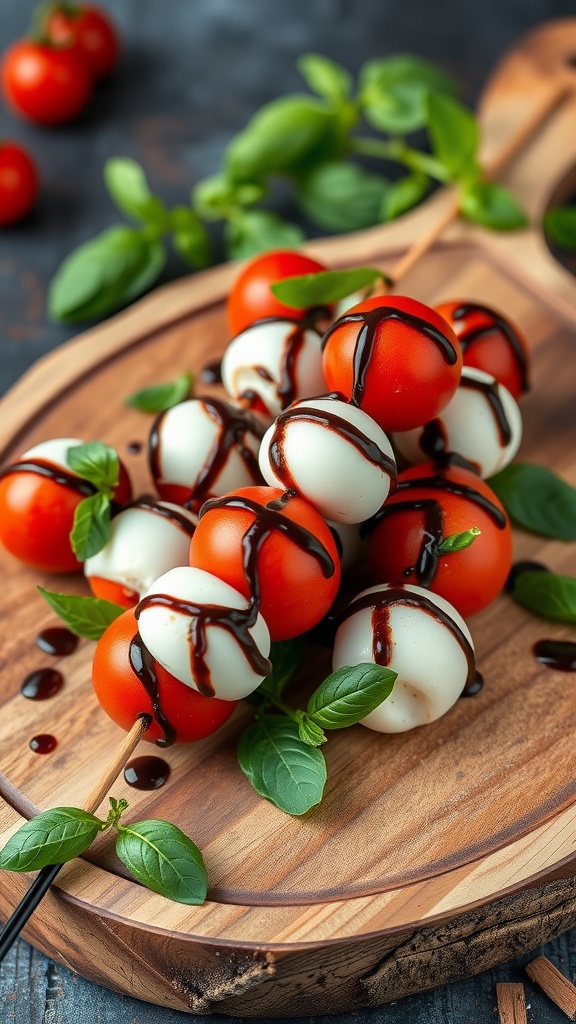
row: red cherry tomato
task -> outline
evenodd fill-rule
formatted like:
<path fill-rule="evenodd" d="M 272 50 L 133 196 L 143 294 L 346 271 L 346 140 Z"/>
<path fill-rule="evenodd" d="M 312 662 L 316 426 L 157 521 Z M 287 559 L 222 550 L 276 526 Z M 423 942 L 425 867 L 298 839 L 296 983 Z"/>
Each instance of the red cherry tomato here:
<path fill-rule="evenodd" d="M 0 143 L 0 226 L 10 224 L 19 220 L 27 214 L 34 204 L 38 193 L 38 178 L 34 163 L 26 151 L 18 145 L 10 142 Z"/>
<path fill-rule="evenodd" d="M 26 40 L 17 41 L 7 52 L 2 63 L 2 84 L 5 97 L 15 112 L 43 125 L 53 125 L 68 121 L 76 117 L 86 105 L 92 89 L 92 76 L 80 57 L 70 48 L 60 49 Z"/>
<path fill-rule="evenodd" d="M 154 719 L 142 738 L 152 742 L 163 741 L 165 734 L 162 726 L 155 720 L 152 699 L 131 665 L 129 655 L 131 642 L 138 633 L 136 620 L 131 609 L 121 615 L 107 628 L 97 644 L 93 660 L 92 679 L 97 698 L 104 711 L 117 724 L 128 731 L 142 712 L 149 715 Z M 160 709 L 176 732 L 175 743 L 184 743 L 201 739 L 216 731 L 231 715 L 237 702 L 204 697 L 174 677 L 154 660 L 154 672 L 157 682 Z"/>
<path fill-rule="evenodd" d="M 398 478 L 398 489 L 388 499 L 368 542 L 368 562 L 376 582 L 405 582 L 423 585 L 452 603 L 465 618 L 488 606 L 501 591 L 511 568 L 512 546 L 510 526 L 500 501 L 484 481 L 470 471 L 455 467 L 440 470 L 432 463 L 426 463 L 402 472 Z M 447 554 L 438 553 L 438 545 L 442 539 L 468 530 L 477 526 L 481 532 L 469 547 Z"/>
<path fill-rule="evenodd" d="M 308 310 L 285 306 L 273 294 L 269 286 L 288 277 L 320 272 L 327 269 L 324 265 L 296 251 L 279 250 L 265 253 L 251 260 L 240 273 L 233 284 L 228 300 L 227 311 L 229 327 L 233 335 L 238 334 L 255 321 L 267 317 L 279 317 L 291 319 L 301 319 Z"/>
<path fill-rule="evenodd" d="M 328 611 L 338 591 L 340 571 L 337 549 L 329 528 L 320 515 L 304 500 L 275 488 L 255 486 L 240 489 L 205 505 L 191 543 L 190 565 L 213 573 L 249 599 L 256 586 L 260 593 L 259 609 L 269 629 L 272 640 L 288 639 L 311 629 Z M 254 552 L 254 580 L 251 586 L 243 565 L 248 548 Z M 293 537 L 288 522 L 296 525 Z M 256 507 L 243 507 L 246 500 Z M 312 553 L 313 544 L 319 553 Z"/>
<path fill-rule="evenodd" d="M 47 40 L 54 45 L 70 47 L 83 61 L 89 69 L 94 78 L 99 78 L 109 75 L 118 62 L 119 50 L 119 43 L 117 34 L 113 24 L 107 13 L 95 7 L 63 4 L 51 8 L 44 24 L 44 30 Z"/>
<path fill-rule="evenodd" d="M 88 577 L 89 586 L 94 596 L 121 606 L 125 608 L 132 608 L 137 604 L 140 598 L 139 592 L 131 589 L 121 584 L 111 580 L 95 576 Z"/>
<path fill-rule="evenodd" d="M 50 478 L 31 471 L 19 471 L 9 472 L 9 466 L 0 480 L 0 541 L 9 552 L 24 563 L 37 569 L 49 572 L 72 572 L 82 567 L 71 549 L 69 537 L 73 524 L 76 507 L 87 496 Z M 131 484 L 125 468 L 120 462 L 120 477 L 114 498 L 121 504 L 125 504 L 131 499 Z"/>
<path fill-rule="evenodd" d="M 445 319 L 459 339 L 465 365 L 488 372 L 507 388 L 516 399 L 529 389 L 528 375 L 529 357 L 526 340 L 515 325 L 500 313 L 484 305 L 461 300 L 444 303 L 436 307 L 436 311 Z"/>
<path fill-rule="evenodd" d="M 448 403 L 456 391 L 462 371 L 462 357 L 459 344 L 452 330 L 433 309 L 412 299 L 395 295 L 365 300 L 352 308 L 331 327 L 324 338 L 323 368 L 329 390 L 339 391 L 365 411 L 387 432 L 409 430 L 435 418 Z M 363 370 L 357 365 L 361 350 L 365 355 L 367 369 Z"/>

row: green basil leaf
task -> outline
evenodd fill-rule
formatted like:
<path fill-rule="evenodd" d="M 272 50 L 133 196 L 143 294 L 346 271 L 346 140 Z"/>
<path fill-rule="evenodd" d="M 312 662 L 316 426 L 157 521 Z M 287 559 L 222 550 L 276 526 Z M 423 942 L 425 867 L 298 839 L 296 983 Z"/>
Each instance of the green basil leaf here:
<path fill-rule="evenodd" d="M 481 533 L 481 530 L 477 527 L 473 527 L 468 530 L 460 533 L 453 534 L 443 539 L 439 546 L 438 550 L 440 554 L 445 554 L 457 552 L 470 546 Z"/>
<path fill-rule="evenodd" d="M 272 642 L 269 658 L 272 665 L 271 671 L 258 688 L 258 693 L 268 694 L 279 699 L 288 683 L 301 664 L 306 644 L 305 636 L 299 636 L 289 640 Z"/>
<path fill-rule="evenodd" d="M 438 93 L 453 94 L 457 91 L 454 82 L 435 66 L 423 60 L 406 54 L 367 62 L 363 67 L 360 80 L 360 100 L 366 120 L 379 130 L 396 134 L 404 134 L 418 130 L 426 125 L 428 118 L 427 96 L 431 90 Z"/>
<path fill-rule="evenodd" d="M 232 140 L 226 152 L 226 170 L 228 177 L 237 182 L 257 182 L 273 174 L 291 173 L 318 159 L 326 160 L 343 152 L 346 147 L 345 137 L 337 113 L 328 109 L 322 101 L 307 95 L 295 94 L 274 100 L 259 110 L 250 121 L 245 129 Z"/>
<path fill-rule="evenodd" d="M 299 180 L 296 186 L 296 199 L 303 212 L 312 222 L 329 231 L 344 232 L 363 229 L 377 223 L 388 185 L 385 178 L 367 171 L 359 165 L 343 162 L 334 162 L 321 165 Z"/>
<path fill-rule="evenodd" d="M 249 210 L 237 216 L 226 225 L 225 234 L 227 253 L 231 258 L 244 259 L 269 249 L 280 248 L 292 248 L 301 245 L 305 237 L 303 230 L 296 225 L 287 222 L 271 211 L 261 210 Z"/>
<path fill-rule="evenodd" d="M 100 490 L 112 493 L 119 482 L 119 460 L 116 451 L 111 447 L 101 442 L 97 441 L 74 446 L 68 449 L 66 458 L 69 468 L 78 475 L 91 483 Z"/>
<path fill-rule="evenodd" d="M 37 589 L 53 610 L 62 620 L 72 632 L 81 637 L 93 640 L 98 640 L 109 625 L 125 611 L 125 607 L 97 598 L 64 594 L 50 591 L 38 586 Z"/>
<path fill-rule="evenodd" d="M 531 571 L 522 574 L 516 579 L 512 593 L 514 600 L 523 607 L 537 615 L 555 621 L 567 623 L 576 623 L 576 578 L 547 572 Z"/>
<path fill-rule="evenodd" d="M 148 820 L 125 826 L 119 826 L 119 835 L 116 842 L 116 853 L 134 877 L 149 889 L 177 902 L 190 905 L 200 905 L 205 901 L 207 889 L 207 875 L 203 859 L 199 849 L 179 828 L 169 822 L 158 820 Z"/>
<path fill-rule="evenodd" d="M 188 264 L 198 269 L 203 269 L 212 263 L 213 256 L 211 240 L 205 228 L 194 211 L 190 207 L 180 206 L 173 209 L 170 216 L 170 223 L 172 230 L 172 241 L 175 250 Z"/>
<path fill-rule="evenodd" d="M 344 101 L 351 95 L 352 87 L 352 78 L 347 70 L 335 62 L 319 54 L 309 53 L 301 56 L 296 64 L 309 87 L 318 94 L 337 103 Z"/>
<path fill-rule="evenodd" d="M 99 492 L 82 500 L 75 509 L 72 532 L 70 534 L 70 542 L 73 551 L 79 561 L 84 561 L 101 551 L 110 538 L 111 506 L 110 498 L 104 492 Z"/>
<path fill-rule="evenodd" d="M 55 319 L 71 322 L 102 317 L 128 303 L 148 289 L 155 281 L 163 268 L 166 256 L 164 247 L 159 240 L 146 238 L 141 232 L 125 226 L 118 226 L 109 229 L 76 249 L 65 259 L 49 285 L 48 306 L 50 315 Z"/>
<path fill-rule="evenodd" d="M 102 824 L 99 819 L 85 811 L 72 807 L 58 807 L 40 813 L 24 824 L 8 841 L 0 853 L 0 868 L 15 871 L 29 871 L 38 870 L 49 865 L 64 863 L 80 855 L 89 847 L 101 829 Z"/>
<path fill-rule="evenodd" d="M 145 388 L 133 394 L 125 399 L 125 405 L 146 413 L 155 414 L 175 406 L 189 397 L 193 382 L 193 376 L 189 373 L 184 373 L 173 381 Z"/>
<path fill-rule="evenodd" d="M 267 192 L 262 184 L 254 182 L 239 183 L 232 180 L 224 174 L 218 174 L 200 181 L 192 191 L 192 202 L 198 214 L 206 220 L 220 220 L 227 217 L 238 207 L 249 207 L 262 200 Z"/>
<path fill-rule="evenodd" d="M 287 278 L 270 286 L 273 293 L 282 303 L 295 308 L 304 308 L 327 304 L 343 299 L 383 278 L 382 272 L 376 269 L 367 267 L 338 271 L 325 271 Z"/>
<path fill-rule="evenodd" d="M 549 242 L 569 251 L 576 251 L 576 205 L 566 205 L 551 208 L 544 214 L 544 230 Z"/>
<path fill-rule="evenodd" d="M 303 814 L 321 801 L 326 779 L 326 765 L 322 751 L 301 741 L 297 723 L 283 717 L 266 716 L 247 728 L 241 737 L 238 749 L 238 759 L 240 767 L 258 793 L 289 814 L 298 816 Z"/>
<path fill-rule="evenodd" d="M 473 113 L 452 96 L 432 92 L 428 96 L 428 130 L 433 153 L 444 166 L 453 180 L 458 179 L 476 170 L 476 156 L 479 143 L 479 127 Z"/>
<path fill-rule="evenodd" d="M 365 663 L 352 667 L 344 667 L 329 675 L 311 696 L 308 703 L 307 712 L 314 722 L 325 729 L 340 729 L 358 723 L 382 703 L 392 692 L 397 673 L 378 665 Z"/>
<path fill-rule="evenodd" d="M 328 740 L 322 728 L 315 723 L 304 711 L 301 718 L 298 723 L 298 733 L 301 740 L 308 745 L 314 747 L 319 747 Z"/>
<path fill-rule="evenodd" d="M 109 158 L 104 165 L 104 178 L 106 186 L 111 197 L 119 208 L 128 215 L 145 222 L 149 222 L 162 227 L 167 226 L 169 215 L 164 203 L 151 193 L 143 169 L 135 160 L 128 158 Z"/>
<path fill-rule="evenodd" d="M 519 462 L 510 465 L 487 481 L 502 503 L 513 522 L 529 531 L 549 538 L 567 541 L 576 540 L 576 489 L 545 467 L 532 464 Z"/>
<path fill-rule="evenodd" d="M 528 220 L 524 211 L 520 204 L 510 191 L 493 182 L 480 180 L 469 183 L 462 189 L 459 199 L 459 207 L 461 214 L 469 220 L 497 230 L 516 230 L 527 226 Z"/>
<path fill-rule="evenodd" d="M 429 180 L 425 174 L 417 173 L 407 175 L 395 181 L 389 183 L 383 198 L 379 213 L 379 219 L 383 221 L 393 220 L 418 204 L 428 191 L 429 187 Z"/>

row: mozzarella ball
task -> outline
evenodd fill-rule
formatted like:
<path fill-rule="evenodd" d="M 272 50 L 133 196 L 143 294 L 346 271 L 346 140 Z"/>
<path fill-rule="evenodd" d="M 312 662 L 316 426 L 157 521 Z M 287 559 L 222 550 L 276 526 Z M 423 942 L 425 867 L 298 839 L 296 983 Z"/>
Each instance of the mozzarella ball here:
<path fill-rule="evenodd" d="M 391 695 L 360 723 L 378 732 L 397 733 L 428 724 L 444 715 L 456 702 L 474 669 L 473 642 L 466 624 L 454 607 L 441 597 L 421 587 L 407 584 L 383 584 L 364 591 L 354 599 L 343 614 L 343 619 L 337 631 L 333 655 L 333 669 L 364 663 L 378 663 L 398 673 Z"/>
<path fill-rule="evenodd" d="M 196 398 L 179 403 L 159 415 L 152 428 L 149 445 L 151 471 L 160 494 L 167 499 L 183 503 L 191 501 L 199 507 L 205 500 L 221 496 L 230 490 L 260 482 L 257 458 L 263 428 L 259 421 L 248 412 L 220 399 Z"/>
<path fill-rule="evenodd" d="M 226 390 L 231 397 L 257 396 L 271 416 L 275 416 L 295 399 L 308 397 L 325 391 L 326 387 L 322 369 L 321 337 L 317 331 L 301 326 L 298 322 L 282 319 L 260 320 L 235 337 L 228 346 L 224 354 L 221 366 L 222 380 Z"/>
<path fill-rule="evenodd" d="M 259 457 L 261 471 L 268 484 L 294 491 L 311 504 L 326 518 L 343 523 L 359 523 L 373 516 L 383 505 L 396 478 L 396 466 L 391 446 L 383 430 L 362 410 L 331 395 L 295 403 L 278 416 L 264 436 Z"/>
<path fill-rule="evenodd" d="M 339 300 L 335 305 L 333 320 L 334 322 L 347 313 L 353 307 L 371 297 L 374 291 L 374 283 L 362 289 L 360 289 L 344 298 Z"/>
<path fill-rule="evenodd" d="M 413 430 L 394 434 L 393 439 L 398 451 L 413 464 L 448 453 L 459 454 L 485 479 L 508 465 L 517 453 L 522 436 L 522 419 L 518 405 L 506 387 L 486 372 L 465 366 L 461 381 L 453 397 L 437 419 Z"/>
<path fill-rule="evenodd" d="M 259 612 L 253 625 L 247 626 L 249 602 L 232 587 L 210 573 L 186 566 L 172 569 L 154 582 L 136 610 L 139 632 L 145 645 L 155 659 L 176 678 L 207 696 L 214 696 L 226 700 L 236 700 L 246 696 L 258 687 L 269 671 L 270 636 L 267 625 Z M 238 614 L 238 610 L 245 612 L 245 623 Z"/>
<path fill-rule="evenodd" d="M 175 567 L 187 565 L 191 539 L 198 519 L 193 513 L 178 506 L 167 502 L 141 501 L 120 511 L 112 520 L 109 540 L 97 554 L 84 562 L 85 576 L 115 583 L 140 597 L 158 577 Z"/>
<path fill-rule="evenodd" d="M 74 476 L 78 475 L 68 466 L 67 459 L 68 449 L 85 444 L 85 442 L 81 440 L 73 438 L 59 438 L 45 441 L 38 444 L 29 449 L 21 456 L 19 461 L 24 461 L 29 458 L 40 459 L 62 468 Z"/>

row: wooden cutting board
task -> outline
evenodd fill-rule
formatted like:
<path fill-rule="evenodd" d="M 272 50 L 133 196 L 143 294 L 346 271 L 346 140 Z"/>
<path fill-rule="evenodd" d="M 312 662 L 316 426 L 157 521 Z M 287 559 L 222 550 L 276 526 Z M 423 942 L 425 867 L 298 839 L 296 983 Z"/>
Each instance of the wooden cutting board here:
<path fill-rule="evenodd" d="M 168 785 L 155 793 L 139 792 L 118 781 L 112 794 L 127 797 L 134 820 L 157 815 L 173 821 L 195 839 L 205 855 L 211 886 L 204 908 L 186 908 L 150 893 L 123 875 L 106 836 L 89 856 L 65 867 L 23 934 L 35 945 L 89 979 L 142 999 L 182 1010 L 252 1016 L 323 1013 L 379 1004 L 477 971 L 524 951 L 576 924 L 576 832 L 576 677 L 540 667 L 530 650 L 537 639 L 568 637 L 569 629 L 532 618 L 504 596 L 470 622 L 486 687 L 429 727 L 387 738 L 358 727 L 332 735 L 326 749 L 329 778 L 324 802 L 300 820 L 288 817 L 255 794 L 236 765 L 236 739 L 251 710 L 239 707 L 222 731 L 198 744 L 161 752 L 173 769 Z M 457 297 L 483 301 L 508 312 L 529 337 L 533 360 L 533 391 L 523 404 L 526 431 L 520 457 L 551 466 L 576 485 L 576 286 L 571 275 L 550 257 L 538 224 L 552 194 L 563 196 L 576 163 L 576 19 L 545 26 L 528 37 L 504 60 L 488 86 L 481 107 L 485 158 L 494 161 L 512 136 L 525 142 L 499 178 L 519 195 L 537 226 L 526 231 L 503 236 L 457 221 L 402 281 L 402 291 L 430 303 Z M 122 404 L 126 393 L 217 359 L 227 342 L 223 302 L 236 268 L 229 265 L 169 285 L 40 361 L 0 403 L 0 453 L 7 462 L 35 442 L 60 435 L 102 439 L 116 446 L 130 469 L 137 493 L 150 488 L 144 453 L 129 454 L 130 442 L 145 441 L 150 420 Z M 2 553 L 0 668 L 1 842 L 38 809 L 82 802 L 122 735 L 99 709 L 89 681 L 93 645 L 87 642 L 60 664 L 38 652 L 33 639 L 54 618 L 35 591 L 35 584 L 82 593 L 81 578 L 40 578 Z M 309 251 L 335 267 L 369 263 L 389 270 L 412 242 L 430 229 L 454 200 L 443 190 L 416 211 L 385 227 L 309 245 Z M 516 532 L 515 558 L 538 558 L 557 571 L 576 573 L 576 546 L 546 541 Z M 67 682 L 49 702 L 26 702 L 18 692 L 25 674 L 49 663 L 60 666 Z M 30 884 L 30 877 L 1 872 L 0 915 L 7 916 Z M 328 670 L 328 653 L 314 647 L 296 685 L 303 688 Z M 49 756 L 30 751 L 29 739 L 37 733 L 52 733 L 59 743 Z"/>

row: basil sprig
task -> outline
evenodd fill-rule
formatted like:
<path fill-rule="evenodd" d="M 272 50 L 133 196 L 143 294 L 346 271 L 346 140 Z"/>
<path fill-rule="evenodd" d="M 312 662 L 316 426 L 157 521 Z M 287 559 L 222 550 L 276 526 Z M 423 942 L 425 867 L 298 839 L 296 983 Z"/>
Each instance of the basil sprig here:
<path fill-rule="evenodd" d="M 37 589 L 50 606 L 73 633 L 81 637 L 92 640 L 99 640 L 107 627 L 127 609 L 103 599 L 52 592 L 38 586 Z"/>
<path fill-rule="evenodd" d="M 558 247 L 570 251 L 576 251 L 576 205 L 565 205 L 550 208 L 544 215 L 544 231 L 549 242 Z"/>
<path fill-rule="evenodd" d="M 67 452 L 67 464 L 71 470 L 94 486 L 96 493 L 82 500 L 76 507 L 70 539 L 72 549 L 79 561 L 84 561 L 99 552 L 108 541 L 110 534 L 111 504 L 119 478 L 119 459 L 114 449 L 98 441 L 70 447 Z"/>
<path fill-rule="evenodd" d="M 512 596 L 517 603 L 531 612 L 539 616 L 553 621 L 573 624 L 576 623 L 576 578 L 551 572 L 529 571 L 518 576 L 513 587 Z"/>
<path fill-rule="evenodd" d="M 193 186 L 189 206 L 182 203 L 170 210 L 150 189 L 144 171 L 134 160 L 118 157 L 108 160 L 103 171 L 110 198 L 136 225 L 115 225 L 71 253 L 58 271 L 49 289 L 49 311 L 54 318 L 69 321 L 96 319 L 130 302 L 156 282 L 166 262 L 168 238 L 179 257 L 197 269 L 212 262 L 211 236 L 204 223 L 220 223 L 226 256 L 243 259 L 270 248 L 296 247 L 305 239 L 302 227 L 267 207 L 279 177 L 291 191 L 296 209 L 319 230 L 341 232 L 354 231 L 396 218 L 420 202 L 436 183 L 456 185 L 462 216 L 488 227 L 509 230 L 525 225 L 525 215 L 512 194 L 498 184 L 484 180 L 478 160 L 479 129 L 474 115 L 457 98 L 455 84 L 440 69 L 411 55 L 400 55 L 366 62 L 355 83 L 347 69 L 321 54 L 303 54 L 297 65 L 309 91 L 281 96 L 262 106 L 227 146 L 217 173 Z M 428 133 L 427 145 L 419 150 L 420 138 L 409 138 L 424 129 Z M 369 171 L 361 162 L 365 155 L 382 163 Z M 402 171 L 402 177 L 389 178 L 389 167 Z"/>
<path fill-rule="evenodd" d="M 454 553 L 469 547 L 482 532 L 478 527 L 473 526 L 469 530 L 447 536 L 440 543 L 438 549 L 439 554 L 445 554 Z"/>
<path fill-rule="evenodd" d="M 325 271 L 290 277 L 271 285 L 271 291 L 283 303 L 294 308 L 311 307 L 329 304 L 345 298 L 360 290 L 386 279 L 382 272 L 373 268 L 361 267 L 352 270 L 332 271 Z"/>
<path fill-rule="evenodd" d="M 564 481 L 553 472 L 545 467 L 533 464 L 520 462 L 512 464 L 488 480 L 490 486 L 499 498 L 513 522 L 529 531 L 549 538 L 567 541 L 576 540 L 576 489 Z"/>
<path fill-rule="evenodd" d="M 155 414 L 162 412 L 189 398 L 193 382 L 192 374 L 185 372 L 171 382 L 151 386 L 134 393 L 125 399 L 125 405 L 146 413 Z"/>
<path fill-rule="evenodd" d="M 207 874 L 200 850 L 178 827 L 164 820 L 149 820 L 129 825 L 120 824 L 120 820 L 128 805 L 125 800 L 117 800 L 111 797 L 108 818 L 103 820 L 81 809 L 72 807 L 58 807 L 42 812 L 24 824 L 8 841 L 0 853 L 0 868 L 15 871 L 36 871 L 48 866 L 65 863 L 79 856 L 87 850 L 100 832 L 113 828 L 119 832 L 116 842 L 116 853 L 133 876 L 146 887 L 172 900 L 189 905 L 198 905 L 204 902 L 207 890 Z"/>

